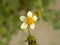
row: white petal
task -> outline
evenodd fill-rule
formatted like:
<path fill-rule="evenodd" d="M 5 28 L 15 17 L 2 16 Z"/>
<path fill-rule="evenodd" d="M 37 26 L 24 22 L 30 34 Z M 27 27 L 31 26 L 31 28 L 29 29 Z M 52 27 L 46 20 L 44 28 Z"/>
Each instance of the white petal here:
<path fill-rule="evenodd" d="M 26 29 L 28 25 L 27 23 L 23 23 L 21 26 L 21 29 Z"/>
<path fill-rule="evenodd" d="M 28 11 L 27 15 L 28 17 L 32 17 L 32 12 L 30 11 Z"/>
<path fill-rule="evenodd" d="M 32 30 L 33 29 L 35 28 L 35 24 L 31 24 L 30 26 Z"/>
<path fill-rule="evenodd" d="M 33 17 L 35 22 L 37 20 L 37 16 L 35 15 Z"/>
<path fill-rule="evenodd" d="M 26 20 L 26 17 L 24 16 L 20 16 L 20 20 L 23 22 L 27 21 Z"/>

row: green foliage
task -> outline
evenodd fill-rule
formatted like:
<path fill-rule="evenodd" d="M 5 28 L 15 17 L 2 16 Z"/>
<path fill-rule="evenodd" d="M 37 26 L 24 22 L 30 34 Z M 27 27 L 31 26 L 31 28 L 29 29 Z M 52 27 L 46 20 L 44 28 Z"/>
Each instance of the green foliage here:
<path fill-rule="evenodd" d="M 0 42 L 0 45 L 4 45 L 6 44 L 1 41 Z"/>
<path fill-rule="evenodd" d="M 49 6 L 49 5 L 51 2 L 51 0 L 42 0 L 42 4 L 44 8 Z"/>
<path fill-rule="evenodd" d="M 9 40 L 11 40 L 11 36 L 14 34 L 16 34 L 19 29 L 20 24 L 19 17 L 18 10 L 20 6 L 19 4 L 19 0 L 0 0 L 0 35 L 2 38 L 6 38 L 8 43 Z M 6 44 L 2 42 L 4 41 L 0 41 L 0 45 L 4 45 Z"/>
<path fill-rule="evenodd" d="M 21 8 L 28 10 L 36 10 L 42 8 L 42 0 L 20 0 L 21 6 Z"/>
<path fill-rule="evenodd" d="M 60 29 L 60 11 L 52 10 L 48 10 L 50 9 L 46 10 L 45 10 L 42 15 L 42 19 L 45 21 L 50 22 L 48 23 L 52 23 L 54 29 Z"/>

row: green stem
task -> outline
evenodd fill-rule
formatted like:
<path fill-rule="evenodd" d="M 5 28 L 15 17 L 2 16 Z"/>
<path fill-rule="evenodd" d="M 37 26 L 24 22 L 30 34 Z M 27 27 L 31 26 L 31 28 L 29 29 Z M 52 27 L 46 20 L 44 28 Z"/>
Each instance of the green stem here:
<path fill-rule="evenodd" d="M 28 34 L 31 35 L 29 28 L 28 26 Z"/>

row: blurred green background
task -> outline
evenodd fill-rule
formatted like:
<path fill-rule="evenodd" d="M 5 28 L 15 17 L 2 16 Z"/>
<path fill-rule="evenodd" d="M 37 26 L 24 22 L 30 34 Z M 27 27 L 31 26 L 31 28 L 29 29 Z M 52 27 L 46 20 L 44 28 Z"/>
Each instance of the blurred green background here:
<path fill-rule="evenodd" d="M 43 21 L 48 22 L 49 24 L 51 24 L 52 27 L 53 27 L 54 30 L 57 30 L 60 29 L 60 10 L 59 9 L 55 9 L 54 5 L 56 4 L 56 0 L 0 0 L 0 45 L 8 45 L 9 44 L 9 42 L 11 40 L 12 35 L 16 34 L 16 33 L 18 33 L 18 30 L 20 30 L 20 24 L 21 24 L 21 21 L 19 20 L 19 18 L 21 15 L 26 15 L 26 13 L 27 11 L 31 10 L 32 12 L 37 12 L 40 13 L 39 11 L 41 11 L 43 9 L 44 10 L 43 13 L 41 14 L 41 18 Z M 4 42 L 3 39 L 6 39 L 6 41 Z M 58 5 L 59 6 L 59 5 Z M 23 13 L 23 14 L 22 14 Z M 39 20 L 40 21 L 40 20 Z M 40 22 L 39 23 L 40 23 Z"/>

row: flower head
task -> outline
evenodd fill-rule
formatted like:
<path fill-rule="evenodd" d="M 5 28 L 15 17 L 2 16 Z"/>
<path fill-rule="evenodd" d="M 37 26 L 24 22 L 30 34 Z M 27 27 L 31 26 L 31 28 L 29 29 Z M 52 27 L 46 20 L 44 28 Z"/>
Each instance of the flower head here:
<path fill-rule="evenodd" d="M 21 15 L 20 20 L 23 22 L 21 26 L 21 29 L 25 29 L 29 26 L 32 28 L 30 29 L 34 29 L 35 25 L 34 23 L 37 19 L 36 15 L 33 16 L 32 12 L 30 11 L 28 11 L 27 16 L 28 17 L 22 16 Z"/>

